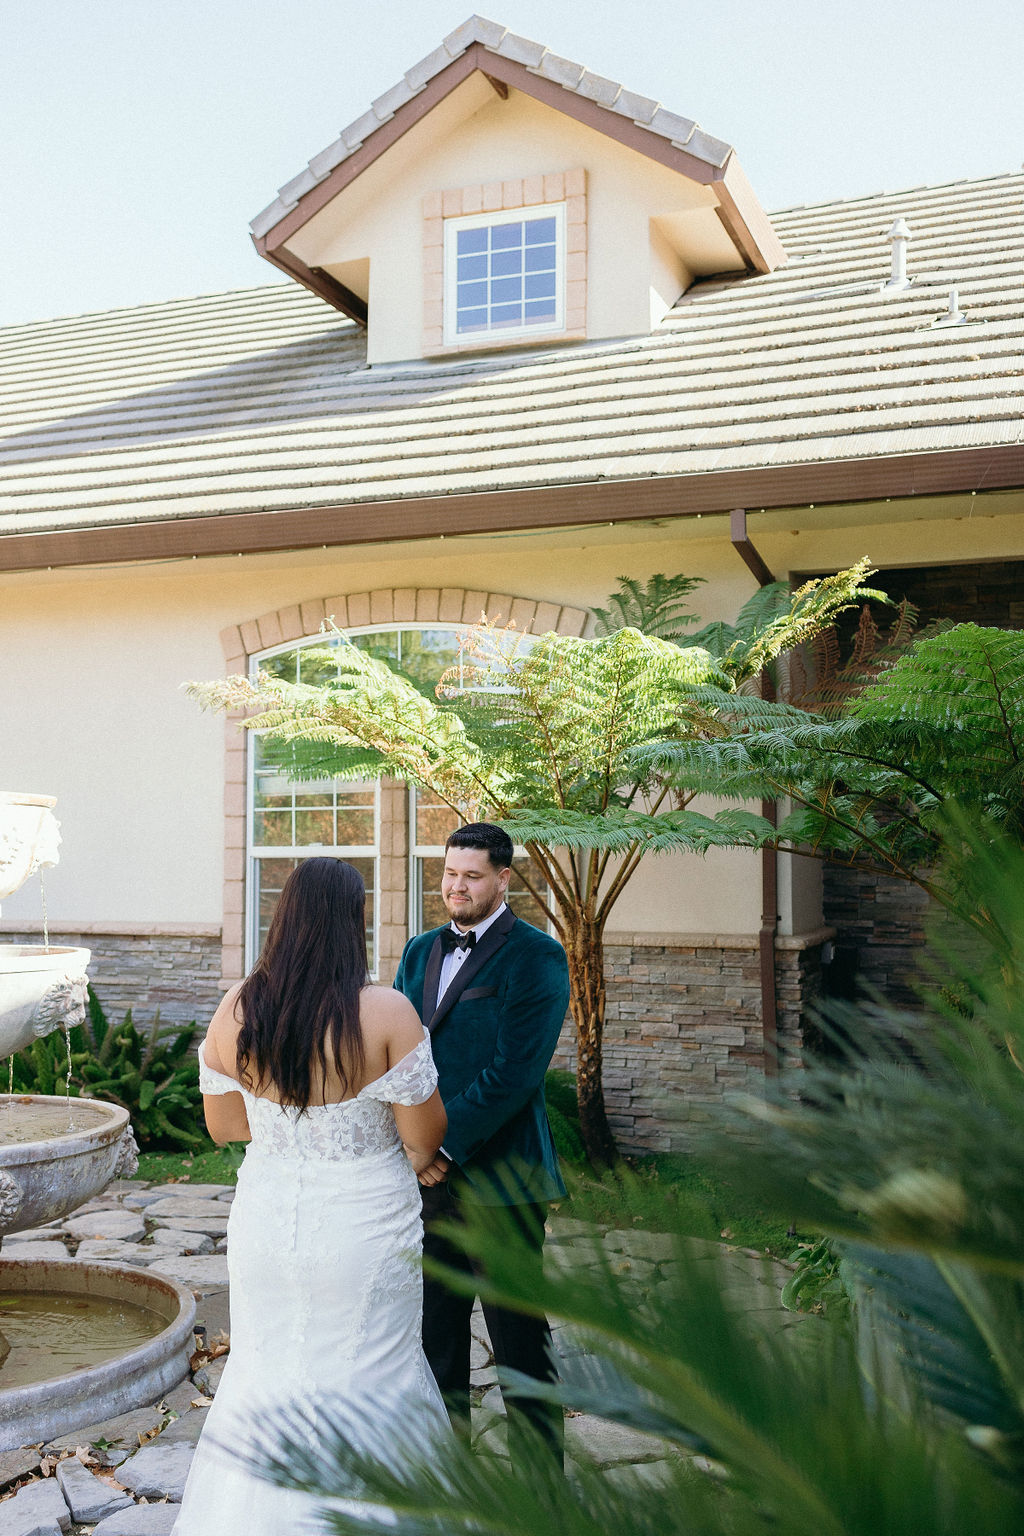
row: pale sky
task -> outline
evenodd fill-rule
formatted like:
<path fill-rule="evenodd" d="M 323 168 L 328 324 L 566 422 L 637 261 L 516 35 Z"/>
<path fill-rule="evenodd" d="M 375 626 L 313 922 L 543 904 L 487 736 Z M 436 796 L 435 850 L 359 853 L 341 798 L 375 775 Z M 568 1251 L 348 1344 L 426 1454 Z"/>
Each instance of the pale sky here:
<path fill-rule="evenodd" d="M 253 253 L 247 223 L 305 163 L 471 13 L 470 0 L 50 0 L 0 0 L 0 325 L 280 281 L 280 274 Z M 733 145 L 766 210 L 1015 171 L 1024 159 L 1024 2 L 1010 0 L 677 0 L 487 0 L 481 13 L 662 103 Z"/>

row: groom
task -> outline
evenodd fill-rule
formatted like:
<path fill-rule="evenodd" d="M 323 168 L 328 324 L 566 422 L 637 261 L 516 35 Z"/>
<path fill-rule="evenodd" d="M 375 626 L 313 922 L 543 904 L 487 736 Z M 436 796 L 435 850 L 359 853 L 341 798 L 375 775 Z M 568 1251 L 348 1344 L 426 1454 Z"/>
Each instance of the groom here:
<path fill-rule="evenodd" d="M 452 922 L 408 941 L 393 985 L 413 1002 L 430 1033 L 448 1124 L 444 1145 L 433 1164 L 422 1172 L 426 1256 L 470 1274 L 473 1264 L 433 1229 L 439 1220 L 458 1220 L 463 1207 L 473 1202 L 505 1206 L 525 1240 L 540 1278 L 547 1201 L 565 1193 L 546 1113 L 543 1080 L 556 1046 L 569 999 L 568 968 L 563 948 L 545 932 L 517 919 L 505 903 L 513 855 L 512 841 L 500 827 L 483 822 L 460 827 L 447 840 L 441 893 Z M 449 1407 L 468 1418 L 472 1297 L 456 1295 L 428 1275 L 424 1288 L 424 1350 Z M 547 1382 L 556 1377 L 547 1322 L 483 1303 L 496 1363 Z M 527 1401 L 511 1406 L 510 1427 L 520 1412 L 561 1457 L 562 1419 L 560 1407 Z"/>

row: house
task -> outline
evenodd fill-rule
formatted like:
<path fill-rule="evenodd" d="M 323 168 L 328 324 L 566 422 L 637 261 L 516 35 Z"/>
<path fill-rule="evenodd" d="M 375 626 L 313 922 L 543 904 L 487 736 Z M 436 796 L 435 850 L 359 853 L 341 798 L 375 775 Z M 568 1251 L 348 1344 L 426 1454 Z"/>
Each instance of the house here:
<path fill-rule="evenodd" d="M 293 787 L 274 778 L 235 728 L 198 713 L 179 684 L 263 665 L 299 677 L 328 615 L 360 642 L 417 667 L 454 654 L 459 628 L 486 611 L 528 631 L 581 633 L 620 575 L 699 574 L 701 616 L 731 618 L 761 580 L 832 571 L 868 554 L 889 584 L 954 617 L 1022 623 L 1021 174 L 765 214 L 731 147 L 670 110 L 474 16 L 308 164 L 252 225 L 257 248 L 287 276 L 280 285 L 9 328 L 1 332 L 0 633 L 4 786 L 58 795 L 65 851 L 45 883 L 51 936 L 91 946 L 94 984 L 108 1010 L 202 1019 L 255 954 L 284 873 L 309 851 L 336 850 L 360 865 L 372 893 L 374 966 L 387 979 L 409 931 L 434 920 L 445 815 L 402 785 Z M 734 851 L 648 862 L 621 901 L 610 942 L 607 1103 L 626 1146 L 672 1146 L 706 1101 L 772 1067 L 838 943 L 872 978 L 898 974 L 913 940 L 914 906 L 883 882 L 821 876 L 814 862 Z M 41 924 L 38 886 L 4 904 L 2 937 L 37 937 Z"/>

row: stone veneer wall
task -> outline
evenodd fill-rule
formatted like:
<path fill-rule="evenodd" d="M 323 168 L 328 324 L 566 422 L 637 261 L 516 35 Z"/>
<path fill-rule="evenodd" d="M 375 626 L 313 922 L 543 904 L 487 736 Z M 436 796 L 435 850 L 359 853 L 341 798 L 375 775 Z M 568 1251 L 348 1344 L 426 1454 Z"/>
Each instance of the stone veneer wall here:
<path fill-rule="evenodd" d="M 50 944 L 83 947 L 92 951 L 88 977 L 109 1021 L 119 1023 L 130 1007 L 138 1029 L 146 1032 L 158 1008 L 164 1024 L 183 1025 L 196 1021 L 204 1031 L 225 989 L 221 979 L 221 931 L 219 926 L 147 925 L 94 924 L 51 932 Z M 17 928 L 2 924 L 0 936 L 5 943 L 41 944 L 42 938 L 39 924 Z"/>
<path fill-rule="evenodd" d="M 919 979 L 928 899 L 919 888 L 901 880 L 826 864 L 824 871 L 823 904 L 827 919 L 837 932 L 836 951 L 830 987 L 838 996 L 851 997 L 866 993 L 879 994 L 897 1007 L 912 1006 L 919 1001 L 914 983 Z"/>
<path fill-rule="evenodd" d="M 694 1149 L 711 1106 L 721 1103 L 729 1091 L 748 1089 L 757 1093 L 765 1071 L 759 955 L 756 937 L 730 935 L 609 935 L 606 947 L 607 1010 L 604 1043 L 604 1086 L 610 1124 L 621 1147 L 628 1152 L 681 1152 Z M 798 1065 L 803 1015 L 819 986 L 821 946 L 831 933 L 826 929 L 812 935 L 776 940 L 779 1053 L 787 1065 Z M 567 1021 L 552 1065 L 573 1071 L 575 1054 L 572 1024 Z"/>
<path fill-rule="evenodd" d="M 757 938 L 725 935 L 611 935 L 606 948 L 608 1000 L 604 1056 L 604 1084 L 611 1126 L 623 1150 L 633 1153 L 692 1150 L 711 1106 L 735 1089 L 758 1091 L 765 1067 Z M 217 927 L 136 927 L 95 924 L 52 933 L 50 942 L 91 948 L 90 980 L 108 1017 L 118 1023 L 129 1007 L 139 1028 L 146 1029 L 158 1007 L 164 1023 L 181 1025 L 195 1020 L 204 1028 L 225 988 L 220 974 L 221 934 Z M 831 934 L 826 929 L 812 935 L 777 939 L 778 1050 L 785 1065 L 799 1065 L 803 1015 L 819 989 L 821 945 Z M 571 1022 L 567 1021 L 553 1065 L 573 1071 L 576 1057 Z M 38 944 L 42 940 L 38 926 L 0 926 L 3 942 Z"/>

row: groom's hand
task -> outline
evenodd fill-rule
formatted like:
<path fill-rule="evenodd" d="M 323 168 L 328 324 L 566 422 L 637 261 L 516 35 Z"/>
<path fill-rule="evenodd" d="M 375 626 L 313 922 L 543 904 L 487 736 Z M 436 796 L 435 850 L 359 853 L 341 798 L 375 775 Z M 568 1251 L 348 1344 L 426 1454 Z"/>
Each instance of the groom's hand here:
<path fill-rule="evenodd" d="M 419 1182 L 426 1187 L 430 1187 L 446 1182 L 451 1164 L 443 1154 L 438 1153 L 434 1160 L 425 1168 L 419 1171 Z"/>

